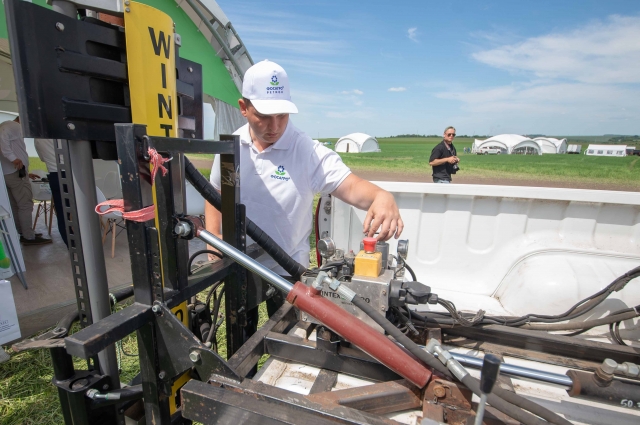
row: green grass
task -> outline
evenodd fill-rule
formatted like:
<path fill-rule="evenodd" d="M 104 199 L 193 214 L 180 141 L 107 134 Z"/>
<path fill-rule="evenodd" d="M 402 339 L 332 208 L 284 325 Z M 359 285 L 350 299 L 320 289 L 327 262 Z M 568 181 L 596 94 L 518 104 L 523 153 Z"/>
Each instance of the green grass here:
<path fill-rule="evenodd" d="M 461 169 L 460 173 L 470 177 L 476 176 L 481 177 L 525 179 L 530 178 L 546 180 L 578 181 L 620 184 L 629 187 L 640 187 L 640 157 L 630 156 L 621 158 L 578 155 L 479 155 L 462 153 L 463 148 L 472 146 L 473 140 L 468 138 L 461 138 L 454 141 L 461 160 L 460 165 Z M 346 165 L 356 169 L 403 173 L 430 176 L 432 170 L 428 165 L 431 150 L 441 140 L 437 138 L 379 138 L 381 152 L 356 154 L 339 153 Z M 322 139 L 334 143 L 336 139 Z"/>

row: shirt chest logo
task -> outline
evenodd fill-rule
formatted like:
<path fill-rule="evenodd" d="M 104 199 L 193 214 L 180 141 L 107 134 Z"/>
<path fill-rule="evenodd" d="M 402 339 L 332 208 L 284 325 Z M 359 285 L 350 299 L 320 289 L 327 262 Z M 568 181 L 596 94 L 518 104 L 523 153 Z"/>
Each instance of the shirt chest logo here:
<path fill-rule="evenodd" d="M 277 167 L 277 168 L 274 172 L 270 177 L 277 180 L 285 181 L 289 181 L 290 177 L 288 176 L 284 166 L 281 165 Z"/>

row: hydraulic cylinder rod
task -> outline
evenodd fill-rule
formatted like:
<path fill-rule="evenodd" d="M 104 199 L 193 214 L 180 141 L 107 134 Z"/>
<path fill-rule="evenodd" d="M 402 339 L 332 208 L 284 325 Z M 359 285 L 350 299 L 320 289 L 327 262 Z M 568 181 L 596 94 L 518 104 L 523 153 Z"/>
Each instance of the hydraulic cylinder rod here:
<path fill-rule="evenodd" d="M 196 218 L 188 217 L 189 222 L 183 221 L 176 226 L 175 231 L 179 236 L 189 236 L 192 231 L 197 237 L 220 251 L 250 271 L 260 276 L 287 295 L 287 300 L 301 310 L 310 315 L 359 348 L 404 378 L 421 388 L 425 386 L 431 377 L 431 372 L 390 340 L 362 321 L 354 317 L 337 305 L 322 297 L 318 288 L 308 287 L 299 281 L 294 285 L 275 273 L 202 228 L 200 220 Z"/>
<path fill-rule="evenodd" d="M 550 372 L 541 371 L 521 366 L 502 363 L 500 366 L 500 371 L 502 374 L 534 380 L 553 384 L 561 386 L 567 389 L 571 388 L 573 384 L 572 380 L 569 376 Z M 463 365 L 475 368 L 481 368 L 483 363 L 483 359 L 458 353 L 452 352 L 451 355 Z"/>

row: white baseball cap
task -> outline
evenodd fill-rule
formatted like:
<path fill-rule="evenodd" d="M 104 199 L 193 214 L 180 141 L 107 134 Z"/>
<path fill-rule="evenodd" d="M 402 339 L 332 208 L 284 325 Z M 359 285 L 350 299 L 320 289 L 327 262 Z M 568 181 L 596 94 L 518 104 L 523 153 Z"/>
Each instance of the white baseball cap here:
<path fill-rule="evenodd" d="M 279 65 L 268 60 L 264 60 L 255 64 L 247 70 L 244 76 L 242 93 L 243 98 L 249 99 L 257 111 L 262 114 L 268 115 L 298 113 L 298 109 L 292 101 L 290 95 L 289 80 L 286 71 Z"/>

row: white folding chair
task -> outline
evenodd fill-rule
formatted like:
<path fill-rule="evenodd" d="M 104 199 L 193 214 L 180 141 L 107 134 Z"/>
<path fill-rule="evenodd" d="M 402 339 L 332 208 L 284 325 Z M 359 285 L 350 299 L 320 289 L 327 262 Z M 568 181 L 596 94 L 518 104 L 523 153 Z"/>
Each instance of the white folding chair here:
<path fill-rule="evenodd" d="M 37 201 L 37 209 L 33 224 L 33 228 L 35 231 L 38 219 L 42 214 L 44 216 L 45 226 L 48 226 L 48 234 L 51 235 L 52 217 L 55 211 L 55 208 L 53 208 L 52 193 L 48 182 L 44 182 L 40 181 L 36 182 L 30 180 L 32 191 L 32 196 L 34 201 Z M 30 170 L 30 174 L 34 174 L 39 176 L 41 181 L 48 174 L 43 170 Z"/>
<path fill-rule="evenodd" d="M 110 171 L 104 176 L 103 191 L 104 194 L 107 199 L 122 198 L 122 191 L 120 185 L 120 180 L 118 174 L 114 171 Z"/>
<path fill-rule="evenodd" d="M 121 215 L 121 213 L 115 212 L 110 212 L 100 216 L 100 222 L 103 229 L 102 243 L 104 244 L 107 235 L 110 231 L 112 234 L 112 239 L 111 258 L 114 258 L 115 254 L 115 242 L 117 234 L 125 228 L 124 224 L 124 220 Z M 97 203 L 103 202 L 107 200 L 102 191 L 96 186 Z M 101 211 L 105 210 L 109 207 L 101 207 Z M 106 218 L 106 224 L 102 221 Z"/>
<path fill-rule="evenodd" d="M 205 207 L 205 200 L 195 188 L 186 180 L 185 188 L 186 194 L 186 215 L 192 215 L 203 216 Z"/>

